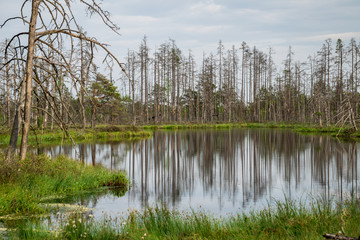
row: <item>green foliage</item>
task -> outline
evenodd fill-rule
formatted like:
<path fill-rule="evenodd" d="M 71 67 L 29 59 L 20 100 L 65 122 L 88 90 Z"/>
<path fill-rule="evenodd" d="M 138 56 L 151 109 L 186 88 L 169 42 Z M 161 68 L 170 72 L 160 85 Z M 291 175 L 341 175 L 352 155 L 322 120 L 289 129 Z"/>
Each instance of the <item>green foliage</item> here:
<path fill-rule="evenodd" d="M 91 95 L 89 101 L 91 104 L 90 109 L 91 107 L 90 113 L 95 106 L 96 110 L 96 115 L 104 122 L 112 122 L 116 119 L 119 119 L 119 116 L 123 116 L 127 114 L 126 113 L 123 106 L 123 102 L 130 100 L 127 98 L 122 98 L 116 86 L 102 74 L 97 74 L 96 81 L 91 84 L 89 92 L 93 94 Z"/>
<path fill-rule="evenodd" d="M 235 215 L 224 218 L 217 218 L 203 212 L 182 212 L 171 210 L 164 206 L 151 208 L 147 208 L 144 212 L 132 211 L 125 220 L 119 218 L 111 219 L 107 218 L 97 221 L 80 214 L 73 214 L 60 220 L 59 227 L 51 229 L 43 224 L 35 223 L 22 226 L 12 235 L 13 239 L 323 239 L 322 234 L 331 233 L 337 234 L 343 226 L 346 235 L 356 237 L 360 230 L 359 219 L 360 199 L 352 197 L 341 204 L 316 199 L 312 204 L 308 205 L 288 200 L 281 202 L 277 201 L 272 205 L 261 211 Z"/>
<path fill-rule="evenodd" d="M 131 213 L 124 228 L 122 237 L 126 239 L 140 239 L 146 232 L 146 238 L 151 239 L 262 239 L 322 239 L 322 235 L 326 233 L 337 233 L 341 228 L 341 220 L 348 236 L 359 236 L 360 227 L 358 223 L 360 219 L 359 214 L 359 206 L 360 202 L 359 198 L 352 198 L 341 204 L 336 205 L 332 202 L 319 200 L 315 200 L 310 206 L 305 204 L 287 200 L 283 202 L 276 201 L 275 204 L 270 206 L 264 210 L 247 214 L 241 214 L 225 218 L 216 218 L 202 212 L 182 213 L 175 211 L 171 211 L 164 207 L 147 208 L 143 213 L 135 212 Z"/>
<path fill-rule="evenodd" d="M 106 186 L 115 186 L 125 190 L 128 183 L 124 173 L 120 172 L 113 172 L 100 167 L 87 166 L 63 156 L 52 159 L 46 156 L 29 156 L 21 163 L 18 159 L 10 166 L 5 162 L 4 158 L 1 158 L 0 172 L 8 173 L 2 176 L 0 184 L 0 215 L 16 213 L 38 213 L 44 211 L 38 204 L 40 200 L 50 196 L 64 196 L 81 192 L 87 190 L 95 189 Z"/>
<path fill-rule="evenodd" d="M 130 126 L 106 125 L 100 125 L 93 130 L 91 129 L 87 129 L 84 131 L 81 129 L 74 129 L 68 130 L 69 134 L 71 135 L 75 142 L 79 143 L 84 142 L 101 141 L 113 141 L 148 138 L 153 134 L 149 131 L 145 131 L 142 127 Z M 40 146 L 55 144 L 60 143 L 71 143 L 70 138 L 64 135 L 62 131 L 58 129 L 52 130 L 46 130 L 42 132 L 37 132 L 37 136 Z M 0 145 L 4 146 L 8 144 L 10 139 L 10 135 L 0 135 Z M 36 136 L 31 131 L 28 142 L 30 146 L 37 146 Z M 18 138 L 18 145 L 21 141 L 21 137 Z"/>

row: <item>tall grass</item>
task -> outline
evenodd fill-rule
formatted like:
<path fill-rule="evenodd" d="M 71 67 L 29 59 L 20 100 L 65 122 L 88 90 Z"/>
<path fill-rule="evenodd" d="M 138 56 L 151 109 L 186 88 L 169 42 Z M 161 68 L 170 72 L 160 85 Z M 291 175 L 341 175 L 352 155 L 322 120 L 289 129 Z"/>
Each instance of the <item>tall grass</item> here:
<path fill-rule="evenodd" d="M 278 202 L 261 211 L 238 215 L 225 218 L 216 218 L 203 212 L 198 212 L 182 213 L 174 211 L 170 211 L 166 208 L 150 208 L 141 213 L 136 212 L 130 215 L 122 233 L 122 238 L 127 239 L 136 239 L 141 238 L 141 234 L 146 233 L 149 239 L 323 239 L 322 235 L 326 233 L 337 233 L 343 228 L 346 235 L 357 237 L 360 235 L 360 199 L 354 197 L 341 203 L 330 203 L 326 201 L 316 200 L 311 204 L 300 203 L 288 200 L 284 202 Z"/>
<path fill-rule="evenodd" d="M 117 228 L 117 224 L 109 223 L 110 219 L 105 219 L 102 221 L 96 221 L 92 218 L 78 213 L 73 213 L 67 216 L 60 216 L 60 219 L 56 219 L 59 221 L 59 225 L 54 227 L 39 221 L 35 222 L 28 222 L 18 226 L 19 227 L 7 233 L 8 237 L 15 240 L 32 239 L 85 239 L 108 240 L 118 240 L 120 235 L 120 228 Z"/>
<path fill-rule="evenodd" d="M 227 217 L 214 217 L 204 212 L 180 212 L 163 207 L 147 208 L 144 212 L 132 211 L 125 220 L 120 218 L 105 218 L 99 222 L 80 214 L 70 216 L 61 221 L 57 229 L 51 229 L 43 224 L 35 223 L 25 225 L 19 228 L 13 235 L 14 239 L 255 239 L 325 239 L 321 236 L 327 233 L 338 234 L 342 229 L 347 236 L 358 237 L 360 233 L 360 199 L 353 197 L 341 203 L 316 200 L 310 204 L 305 204 L 287 200 L 283 202 L 276 202 L 263 210 L 246 214 L 239 214 Z"/>
<path fill-rule="evenodd" d="M 38 130 L 30 132 L 28 142 L 30 146 L 44 145 L 64 143 L 72 143 L 71 138 L 77 143 L 83 142 L 100 141 L 112 141 L 127 140 L 142 139 L 146 138 L 151 137 L 152 133 L 149 131 L 145 131 L 142 127 L 126 126 L 114 126 L 111 125 L 107 126 L 100 126 L 93 129 L 87 129 L 83 130 L 74 128 L 67 131 L 71 137 L 66 135 L 59 129 L 49 130 L 51 129 Z M 9 142 L 10 138 L 10 134 L 8 132 L 0 133 L 0 146 L 6 146 Z M 18 143 L 19 145 L 21 141 L 21 136 L 19 136 Z"/>
<path fill-rule="evenodd" d="M 28 156 L 25 160 L 21 162 L 16 158 L 14 162 L 9 163 L 2 157 L 0 157 L 0 215 L 11 214 L 16 213 L 21 214 L 40 213 L 45 210 L 39 204 L 41 200 L 53 196 L 65 196 L 71 194 L 75 194 L 84 191 L 106 186 L 117 186 L 121 188 L 126 188 L 128 181 L 123 172 L 113 172 L 101 167 L 88 166 L 63 156 L 52 159 L 46 156 Z"/>

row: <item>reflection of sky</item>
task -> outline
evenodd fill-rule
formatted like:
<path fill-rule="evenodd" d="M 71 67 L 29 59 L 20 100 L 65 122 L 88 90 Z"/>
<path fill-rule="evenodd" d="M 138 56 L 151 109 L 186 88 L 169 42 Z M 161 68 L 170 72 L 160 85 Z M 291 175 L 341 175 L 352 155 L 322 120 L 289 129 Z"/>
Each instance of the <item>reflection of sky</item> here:
<path fill-rule="evenodd" d="M 165 202 L 168 207 L 183 210 L 203 210 L 222 215 L 245 211 L 260 209 L 267 205 L 272 199 L 281 200 L 285 198 L 305 201 L 311 197 L 340 197 L 345 193 L 350 193 L 352 189 L 357 193 L 359 180 L 357 174 L 360 170 L 357 164 L 358 154 L 358 144 L 348 143 L 340 143 L 328 137 L 304 136 L 281 130 L 241 130 L 205 131 L 155 132 L 153 139 L 136 142 L 79 145 L 74 148 L 70 146 L 63 146 L 62 153 L 78 158 L 91 165 L 95 159 L 96 164 L 100 164 L 110 169 L 121 169 L 126 171 L 132 183 L 132 187 L 123 197 L 119 198 L 110 195 L 106 195 L 97 199 L 95 214 L 100 214 L 104 211 L 111 215 L 115 215 L 119 212 L 125 212 L 129 209 L 141 209 L 145 206 Z M 48 151 L 56 155 L 60 153 L 60 147 Z"/>

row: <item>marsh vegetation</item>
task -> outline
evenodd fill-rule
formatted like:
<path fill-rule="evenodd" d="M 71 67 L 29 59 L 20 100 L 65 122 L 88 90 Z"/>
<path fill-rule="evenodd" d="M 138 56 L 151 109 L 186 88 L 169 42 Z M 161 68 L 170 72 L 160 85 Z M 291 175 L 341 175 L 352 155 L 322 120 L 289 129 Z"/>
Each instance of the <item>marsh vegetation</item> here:
<path fill-rule="evenodd" d="M 174 40 L 170 40 L 151 50 L 146 36 L 140 41 L 138 50 L 129 50 L 123 62 L 109 50 L 107 45 L 87 34 L 78 23 L 73 13 L 74 1 L 32 0 L 19 5 L 20 16 L 3 20 L 2 29 L 11 21 L 20 21 L 28 27 L 27 31 L 16 33 L 8 39 L 0 39 L 0 145 L 5 147 L 0 153 L 0 237 L 19 239 L 129 239 L 149 238 L 230 239 L 236 238 L 259 239 L 299 238 L 318 239 L 327 232 L 359 236 L 359 192 L 358 140 L 359 101 L 359 45 L 354 38 L 347 43 L 340 39 L 326 39 L 317 52 L 303 62 L 297 61 L 290 46 L 281 65 L 275 65 L 272 47 L 265 52 L 245 42 L 227 49 L 220 40 L 214 52 L 205 53 L 200 61 L 191 53 L 180 49 Z M 89 15 L 96 15 L 109 29 L 118 34 L 120 29 L 96 0 L 80 0 Z M 327 133 L 333 136 L 296 134 L 293 130 L 304 133 Z M 98 50 L 106 54 L 99 67 Z M 126 211 L 126 215 L 120 216 L 113 211 Z M 137 210 L 127 212 L 133 205 Z"/>

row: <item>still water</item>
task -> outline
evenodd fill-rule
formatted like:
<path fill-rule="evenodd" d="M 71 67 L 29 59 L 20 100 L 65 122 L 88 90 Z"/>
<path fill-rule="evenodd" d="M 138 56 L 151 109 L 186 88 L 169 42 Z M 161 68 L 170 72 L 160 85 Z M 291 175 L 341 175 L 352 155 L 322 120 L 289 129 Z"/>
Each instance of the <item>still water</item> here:
<path fill-rule="evenodd" d="M 43 149 L 48 155 L 64 154 L 79 159 L 87 164 L 102 165 L 109 169 L 126 170 L 132 185 L 123 197 L 117 197 L 111 194 L 101 194 L 81 203 L 95 209 L 93 213 L 99 215 L 104 214 L 112 216 L 125 212 L 129 209 L 142 209 L 146 206 L 155 206 L 155 204 L 164 203 L 170 208 L 181 210 L 203 210 L 218 216 L 265 208 L 273 199 L 282 200 L 286 197 L 293 200 L 309 201 L 312 197 L 329 199 L 333 198 L 341 200 L 352 193 L 357 194 L 360 190 L 360 168 L 358 163 L 359 155 L 358 151 L 359 143 L 342 143 L 328 136 L 305 136 L 287 130 L 265 129 L 232 129 L 229 130 L 156 131 L 150 139 L 132 142 L 102 143 L 81 144 L 76 146 L 59 146 Z"/>

